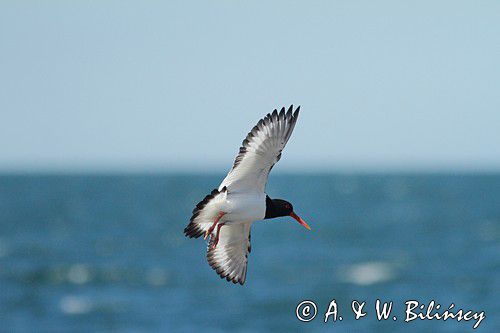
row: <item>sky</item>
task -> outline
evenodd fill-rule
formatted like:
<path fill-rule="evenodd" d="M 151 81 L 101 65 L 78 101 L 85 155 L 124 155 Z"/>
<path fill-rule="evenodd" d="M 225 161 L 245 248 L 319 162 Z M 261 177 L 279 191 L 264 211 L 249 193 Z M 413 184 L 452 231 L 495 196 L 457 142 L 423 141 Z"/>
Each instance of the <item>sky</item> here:
<path fill-rule="evenodd" d="M 244 137 L 260 118 L 274 109 L 292 104 L 301 106 L 300 118 L 281 160 L 274 170 L 289 171 L 500 171 L 500 1 L 494 1 L 169 1 L 1 1 L 0 9 L 0 172 L 190 171 L 205 172 L 223 172 L 229 169 Z"/>

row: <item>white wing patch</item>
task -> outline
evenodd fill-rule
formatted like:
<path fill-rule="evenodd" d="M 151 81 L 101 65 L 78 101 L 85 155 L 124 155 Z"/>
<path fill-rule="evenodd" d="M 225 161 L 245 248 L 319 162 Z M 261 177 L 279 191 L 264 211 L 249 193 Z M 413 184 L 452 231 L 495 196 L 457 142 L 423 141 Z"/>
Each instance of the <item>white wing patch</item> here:
<path fill-rule="evenodd" d="M 253 222 L 247 222 L 249 223 L 227 224 L 221 227 L 219 237 L 219 241 L 214 250 L 212 246 L 215 236 L 212 234 L 207 250 L 207 258 L 208 262 L 221 278 L 226 278 L 226 280 L 243 285 L 246 279 L 248 256 L 251 250 L 250 239 L 250 230 Z"/>
<path fill-rule="evenodd" d="M 244 191 L 253 191 L 264 192 L 269 173 L 275 163 L 279 161 L 282 151 L 289 139 L 292 133 L 298 117 L 300 106 L 292 114 L 293 106 L 290 106 L 287 113 L 283 107 L 279 113 L 275 110 L 259 121 L 257 125 L 252 129 L 243 142 L 232 168 L 221 184 L 219 188 L 227 187 L 231 192 Z"/>

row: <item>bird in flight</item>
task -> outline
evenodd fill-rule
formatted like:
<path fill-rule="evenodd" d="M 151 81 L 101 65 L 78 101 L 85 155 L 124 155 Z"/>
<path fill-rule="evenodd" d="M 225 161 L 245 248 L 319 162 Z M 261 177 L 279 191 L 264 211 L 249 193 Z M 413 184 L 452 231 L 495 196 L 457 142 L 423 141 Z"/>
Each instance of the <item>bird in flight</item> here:
<path fill-rule="evenodd" d="M 275 163 L 279 161 L 282 152 L 293 131 L 299 114 L 300 106 L 293 112 L 293 105 L 285 112 L 284 106 L 279 113 L 276 109 L 258 122 L 244 139 L 231 169 L 218 188 L 214 190 L 195 206 L 189 224 L 184 230 L 186 237 L 197 238 L 204 236 L 205 241 L 209 237 L 206 257 L 209 264 L 222 279 L 243 285 L 246 279 L 248 256 L 251 250 L 250 237 L 251 227 L 254 221 L 286 216 L 290 216 L 310 230 L 307 223 L 295 214 L 292 204 L 282 199 L 271 199 L 265 192 L 268 176 Z"/>

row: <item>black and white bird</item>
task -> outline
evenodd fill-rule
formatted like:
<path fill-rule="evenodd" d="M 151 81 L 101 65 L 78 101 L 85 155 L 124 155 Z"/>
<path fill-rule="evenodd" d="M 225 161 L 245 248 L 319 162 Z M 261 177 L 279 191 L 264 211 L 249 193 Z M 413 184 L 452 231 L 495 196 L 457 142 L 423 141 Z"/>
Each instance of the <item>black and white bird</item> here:
<path fill-rule="evenodd" d="M 285 113 L 285 107 L 279 112 L 275 110 L 261 119 L 244 140 L 238 154 L 230 171 L 217 189 L 215 189 L 195 206 L 190 222 L 184 231 L 185 235 L 190 238 L 209 237 L 207 252 L 207 258 L 208 262 L 221 278 L 243 285 L 246 279 L 248 256 L 251 250 L 250 237 L 251 227 L 254 221 L 286 216 L 290 216 L 310 230 L 307 223 L 294 213 L 292 204 L 284 200 L 278 199 L 272 199 L 265 193 L 265 189 L 269 174 L 275 163 L 279 161 L 283 149 L 291 136 L 299 114 L 300 105 L 293 113 L 293 104 Z"/>

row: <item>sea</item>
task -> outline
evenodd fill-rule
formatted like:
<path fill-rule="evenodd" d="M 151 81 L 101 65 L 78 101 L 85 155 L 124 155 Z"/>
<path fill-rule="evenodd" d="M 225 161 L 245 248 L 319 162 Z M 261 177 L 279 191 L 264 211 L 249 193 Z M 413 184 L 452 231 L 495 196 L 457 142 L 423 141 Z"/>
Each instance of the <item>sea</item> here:
<path fill-rule="evenodd" d="M 500 174 L 283 174 L 275 173 L 266 188 L 269 197 L 290 200 L 296 212 L 311 226 L 310 232 L 289 217 L 255 222 L 252 228 L 252 251 L 249 257 L 247 280 L 243 287 L 219 278 L 205 261 L 206 243 L 201 239 L 188 239 L 182 234 L 196 203 L 217 186 L 225 175 L 172 174 L 62 175 L 0 175 L 0 332 L 363 332 L 500 332 Z M 387 318 L 377 316 L 384 307 L 392 306 Z M 444 321 L 444 311 L 454 313 Z"/>

